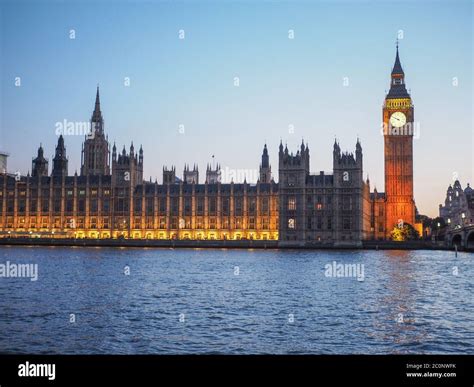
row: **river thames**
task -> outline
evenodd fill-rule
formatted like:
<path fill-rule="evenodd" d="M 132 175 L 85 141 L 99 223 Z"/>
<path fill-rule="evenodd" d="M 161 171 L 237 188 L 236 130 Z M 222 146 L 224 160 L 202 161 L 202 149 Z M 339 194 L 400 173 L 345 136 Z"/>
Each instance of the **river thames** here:
<path fill-rule="evenodd" d="M 0 353 L 65 354 L 393 354 L 421 353 L 437 354 L 474 353 L 474 254 L 445 251 L 370 251 L 186 249 L 137 249 L 42 247 L 1 247 L 0 265 L 37 264 L 37 279 L 0 276 Z"/>

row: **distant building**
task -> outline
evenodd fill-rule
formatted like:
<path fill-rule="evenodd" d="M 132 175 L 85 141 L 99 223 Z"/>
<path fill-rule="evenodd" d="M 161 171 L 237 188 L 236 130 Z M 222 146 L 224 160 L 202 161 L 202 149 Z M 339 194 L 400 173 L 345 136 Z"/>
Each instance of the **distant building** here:
<path fill-rule="evenodd" d="M 8 170 L 7 169 L 7 163 L 8 153 L 2 152 L 0 152 L 0 174 L 6 174 Z"/>
<path fill-rule="evenodd" d="M 446 195 L 444 206 L 440 203 L 439 208 L 439 216 L 444 219 L 445 223 L 449 229 L 457 229 L 467 225 L 474 224 L 474 191 L 468 183 L 466 188 L 463 190 L 460 181 L 456 180 L 453 185 L 449 185 Z"/>

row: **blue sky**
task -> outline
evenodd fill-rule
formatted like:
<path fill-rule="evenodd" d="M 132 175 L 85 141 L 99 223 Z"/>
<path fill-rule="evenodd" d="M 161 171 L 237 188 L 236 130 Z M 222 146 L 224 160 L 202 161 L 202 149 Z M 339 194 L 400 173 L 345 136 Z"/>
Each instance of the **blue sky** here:
<path fill-rule="evenodd" d="M 454 175 L 464 184 L 473 180 L 473 28 L 473 7 L 470 1 L 364 2 L 268 2 L 246 1 L 222 2 L 189 1 L 185 2 L 51 2 L 3 1 L 1 5 L 1 52 L 0 149 L 10 152 L 9 171 L 28 172 L 40 141 L 51 160 L 56 142 L 55 123 L 89 121 L 93 108 L 96 84 L 100 84 L 102 110 L 109 139 L 119 147 L 144 144 L 145 176 L 161 179 L 162 165 L 175 165 L 180 175 L 185 163 L 198 163 L 202 175 L 213 154 L 223 167 L 251 170 L 258 167 L 264 142 L 268 144 L 273 172 L 277 180 L 279 139 L 295 150 L 303 137 L 309 144 L 312 172 L 332 171 L 332 145 L 336 135 L 343 149 L 353 151 L 358 135 L 363 145 L 365 175 L 383 192 L 383 139 L 380 133 L 383 101 L 395 55 L 395 41 L 401 29 L 400 56 L 415 106 L 415 119 L 420 125 L 420 138 L 414 141 L 415 198 L 420 212 L 434 216 Z M 71 174 L 80 169 L 81 136 L 65 136 Z M 15 77 L 21 77 L 21 87 L 15 86 Z M 294 39 L 288 39 L 288 30 L 294 30 Z M 130 77 L 130 86 L 124 86 L 124 77 Z M 179 30 L 184 30 L 185 39 L 179 39 Z M 75 30 L 75 39 L 70 39 L 70 29 Z M 239 77 L 239 87 L 234 86 L 234 77 Z M 349 85 L 343 86 L 343 77 L 348 77 Z M 184 134 L 179 132 L 179 125 L 184 125 Z M 295 133 L 288 133 L 291 124 Z M 459 80 L 453 87 L 453 77 Z"/>

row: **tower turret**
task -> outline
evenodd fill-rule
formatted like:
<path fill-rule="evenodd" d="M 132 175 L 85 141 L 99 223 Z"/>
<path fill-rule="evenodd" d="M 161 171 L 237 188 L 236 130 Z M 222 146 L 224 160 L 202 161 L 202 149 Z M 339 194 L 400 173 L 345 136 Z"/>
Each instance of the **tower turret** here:
<path fill-rule="evenodd" d="M 55 156 L 53 159 L 53 165 L 52 176 L 59 176 L 63 177 L 68 175 L 68 160 L 66 156 L 66 150 L 64 142 L 64 138 L 61 134 L 56 147 Z"/>

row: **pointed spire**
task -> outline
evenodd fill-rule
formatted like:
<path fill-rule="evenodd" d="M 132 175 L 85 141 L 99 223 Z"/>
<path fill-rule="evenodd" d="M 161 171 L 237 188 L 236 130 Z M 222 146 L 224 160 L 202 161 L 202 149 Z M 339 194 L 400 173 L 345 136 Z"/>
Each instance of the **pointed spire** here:
<path fill-rule="evenodd" d="M 404 98 L 409 98 L 410 96 L 406 88 L 404 79 L 405 75 L 400 62 L 398 45 L 398 41 L 397 41 L 395 62 L 391 74 L 391 82 L 390 89 L 385 99 Z"/>
<path fill-rule="evenodd" d="M 58 147 L 64 148 L 64 139 L 62 133 L 59 137 L 58 142 Z"/>
<path fill-rule="evenodd" d="M 99 110 L 100 112 L 100 103 L 99 88 L 99 84 L 97 84 L 96 98 L 95 103 L 95 110 Z"/>
<path fill-rule="evenodd" d="M 398 40 L 397 38 L 396 49 L 396 57 L 394 66 L 392 70 L 392 75 L 395 74 L 405 75 L 404 74 L 400 61 L 399 56 Z"/>
<path fill-rule="evenodd" d="M 97 85 L 96 97 L 95 101 L 95 105 L 92 117 L 92 122 L 98 123 L 103 121 L 103 120 L 100 107 L 100 100 L 99 89 L 99 85 Z"/>

